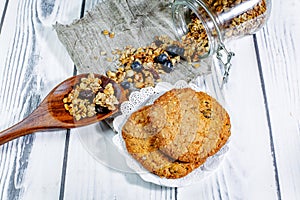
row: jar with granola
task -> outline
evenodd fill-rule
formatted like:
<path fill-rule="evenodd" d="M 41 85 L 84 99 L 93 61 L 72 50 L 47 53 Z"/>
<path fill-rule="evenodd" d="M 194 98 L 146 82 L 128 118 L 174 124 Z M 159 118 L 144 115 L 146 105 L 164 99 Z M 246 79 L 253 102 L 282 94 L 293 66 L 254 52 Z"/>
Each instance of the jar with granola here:
<path fill-rule="evenodd" d="M 228 77 L 228 72 L 230 68 L 230 62 L 231 58 L 234 54 L 225 48 L 224 42 L 234 39 L 240 38 L 247 35 L 252 34 L 259 30 L 266 22 L 270 14 L 271 6 L 271 0 L 175 0 L 175 1 L 172 7 L 172 16 L 175 27 L 182 42 L 189 45 L 191 51 L 185 51 L 185 56 L 192 61 L 196 61 L 200 59 L 208 57 L 216 53 L 218 58 L 225 67 L 224 78 Z"/>

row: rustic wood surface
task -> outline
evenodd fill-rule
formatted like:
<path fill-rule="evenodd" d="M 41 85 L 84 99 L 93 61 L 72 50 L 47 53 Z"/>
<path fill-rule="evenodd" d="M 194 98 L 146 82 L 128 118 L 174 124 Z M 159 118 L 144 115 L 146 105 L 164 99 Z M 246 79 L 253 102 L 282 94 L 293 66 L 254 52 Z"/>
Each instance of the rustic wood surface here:
<path fill-rule="evenodd" d="M 177 200 L 194 199 L 300 199 L 300 163 L 299 159 L 300 149 L 300 46 L 300 25 L 297 11 L 300 6 L 300 2 L 295 0 L 287 1 L 273 1 L 272 13 L 268 24 L 255 35 L 246 37 L 229 43 L 229 47 L 237 53 L 234 59 L 229 82 L 224 91 L 233 125 L 229 151 L 219 168 L 208 177 L 195 185 L 177 188 L 164 187 L 143 181 L 138 175 L 119 172 L 98 162 L 87 152 L 75 130 L 48 132 L 40 132 L 20 138 L 0 146 L 0 199 L 29 199 L 152 199 Z M 83 16 L 86 11 L 91 9 L 100 1 L 92 0 L 55 0 L 2 0 L 0 4 L 0 130 L 6 129 L 29 115 L 54 86 L 75 73 L 73 63 L 64 47 L 60 42 L 52 26 L 57 22 L 66 24 Z"/>

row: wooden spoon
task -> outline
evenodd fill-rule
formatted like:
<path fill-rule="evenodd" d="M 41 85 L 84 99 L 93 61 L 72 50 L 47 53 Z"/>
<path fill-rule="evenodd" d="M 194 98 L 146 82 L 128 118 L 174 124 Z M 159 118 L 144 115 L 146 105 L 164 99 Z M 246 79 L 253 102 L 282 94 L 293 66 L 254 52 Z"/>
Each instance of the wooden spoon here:
<path fill-rule="evenodd" d="M 69 114 L 69 112 L 65 110 L 63 100 L 73 88 L 80 80 L 81 78 L 89 76 L 87 74 L 82 74 L 69 78 L 61 83 L 52 90 L 42 102 L 30 115 L 20 122 L 13 126 L 1 132 L 0 133 L 0 145 L 19 137 L 38 131 L 44 131 L 54 129 L 64 129 L 78 127 L 88 125 L 105 119 L 109 117 L 118 111 L 118 108 L 105 114 L 97 114 L 93 117 L 84 118 L 79 120 L 74 119 L 74 117 Z M 123 88 L 110 79 L 104 76 L 96 74 L 94 76 L 101 79 L 103 84 L 112 83 L 115 91 L 115 95 L 119 101 L 119 103 L 123 102 L 126 99 Z"/>

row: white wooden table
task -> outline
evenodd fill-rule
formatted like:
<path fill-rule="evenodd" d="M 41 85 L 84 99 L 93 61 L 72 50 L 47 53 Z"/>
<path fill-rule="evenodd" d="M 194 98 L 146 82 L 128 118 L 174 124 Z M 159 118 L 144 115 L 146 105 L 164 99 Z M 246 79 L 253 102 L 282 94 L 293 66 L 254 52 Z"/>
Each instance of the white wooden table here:
<path fill-rule="evenodd" d="M 20 138 L 0 146 L 0 199 L 6 200 L 19 199 L 134 199 L 159 199 L 177 200 L 196 199 L 277 199 L 296 200 L 300 198 L 300 45 L 299 0 L 273 1 L 272 15 L 268 23 L 258 34 L 229 43 L 230 48 L 236 52 L 234 59 L 229 82 L 224 92 L 227 100 L 233 126 L 230 149 L 222 163 L 214 173 L 197 184 L 180 188 L 163 187 L 143 181 L 138 175 L 122 173 L 109 168 L 94 160 L 82 145 L 74 130 L 47 132 L 40 132 Z M 74 65 L 63 46 L 59 41 L 52 26 L 56 21 L 67 24 L 81 17 L 96 4 L 98 0 L 0 0 L 0 130 L 6 129 L 31 113 L 54 86 L 74 73 Z"/>

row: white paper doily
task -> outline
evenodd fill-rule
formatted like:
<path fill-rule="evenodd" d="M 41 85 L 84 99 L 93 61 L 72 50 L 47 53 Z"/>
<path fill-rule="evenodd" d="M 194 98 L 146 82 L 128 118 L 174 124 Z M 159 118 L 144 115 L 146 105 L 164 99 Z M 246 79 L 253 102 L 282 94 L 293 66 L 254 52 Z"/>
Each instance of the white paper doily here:
<path fill-rule="evenodd" d="M 131 94 L 128 101 L 122 103 L 120 109 L 122 114 L 114 119 L 113 124 L 114 129 L 119 133 L 113 137 L 113 142 L 124 156 L 127 164 L 129 168 L 133 169 L 143 180 L 154 183 L 159 185 L 171 187 L 180 187 L 189 185 L 200 181 L 218 167 L 223 158 L 225 153 L 229 150 L 228 144 L 226 144 L 214 155 L 208 158 L 205 163 L 196 169 L 186 176 L 182 178 L 176 179 L 171 179 L 161 178 L 158 176 L 149 172 L 127 152 L 126 146 L 121 134 L 122 128 L 125 123 L 130 115 L 141 107 L 143 106 L 152 104 L 157 98 L 166 92 L 174 88 L 184 88 L 189 87 L 197 91 L 203 91 L 209 93 L 211 93 L 203 88 L 199 88 L 196 84 L 188 83 L 181 80 L 172 85 L 170 83 L 162 82 L 157 84 L 154 88 L 152 87 L 144 88 L 139 91 L 136 91 Z"/>

